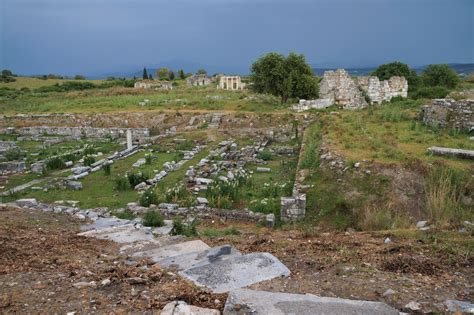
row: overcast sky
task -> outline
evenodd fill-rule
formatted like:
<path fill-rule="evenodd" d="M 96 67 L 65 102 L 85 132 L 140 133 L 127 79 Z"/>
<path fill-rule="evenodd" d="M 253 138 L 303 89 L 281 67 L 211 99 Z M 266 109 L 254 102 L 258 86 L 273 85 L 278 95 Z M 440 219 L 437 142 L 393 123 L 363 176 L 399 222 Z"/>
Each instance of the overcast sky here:
<path fill-rule="evenodd" d="M 133 71 L 146 66 L 168 66 L 193 71 L 199 67 L 206 67 L 210 72 L 247 73 L 251 62 L 266 52 L 277 51 L 285 54 L 292 51 L 304 54 L 309 62 L 318 66 L 372 66 L 398 59 L 411 65 L 423 65 L 431 63 L 474 62 L 474 0 L 153 0 L 0 0 L 0 68 L 8 68 L 20 74 L 56 73 L 61 74 L 92 74 Z"/>

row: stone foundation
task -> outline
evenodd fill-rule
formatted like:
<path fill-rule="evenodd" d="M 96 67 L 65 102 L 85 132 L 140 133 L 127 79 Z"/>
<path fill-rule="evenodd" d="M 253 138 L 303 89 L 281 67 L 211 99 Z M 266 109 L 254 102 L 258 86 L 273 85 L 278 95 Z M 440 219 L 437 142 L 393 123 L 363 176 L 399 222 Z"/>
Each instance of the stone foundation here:
<path fill-rule="evenodd" d="M 468 132 L 474 130 L 474 100 L 472 99 L 457 101 L 450 99 L 436 99 L 432 105 L 426 105 L 422 106 L 419 115 L 420 120 L 426 125 L 436 127 L 460 130 Z"/>
<path fill-rule="evenodd" d="M 356 84 L 344 69 L 339 69 L 335 71 L 326 71 L 321 82 L 320 81 L 319 89 L 320 99 L 328 99 L 333 103 L 347 109 L 355 109 L 367 107 L 367 103 L 362 93 Z"/>
<path fill-rule="evenodd" d="M 403 77 L 396 76 L 392 77 L 388 80 L 380 81 L 378 77 L 374 76 L 364 77 L 357 77 L 356 80 L 357 84 L 367 95 L 370 99 L 372 103 L 379 104 L 385 101 L 390 101 L 394 97 L 401 97 L 406 98 L 408 94 L 408 84 L 407 80 Z"/>

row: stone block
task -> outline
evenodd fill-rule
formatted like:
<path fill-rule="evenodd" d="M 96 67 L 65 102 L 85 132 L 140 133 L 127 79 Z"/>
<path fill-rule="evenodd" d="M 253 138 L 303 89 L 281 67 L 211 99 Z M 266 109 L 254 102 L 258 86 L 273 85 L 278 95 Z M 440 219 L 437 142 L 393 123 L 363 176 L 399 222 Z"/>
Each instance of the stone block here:
<path fill-rule="evenodd" d="M 345 299 L 326 297 L 320 297 L 312 295 L 267 292 L 244 289 L 231 291 L 226 302 L 223 315 L 242 315 L 246 314 L 259 315 L 264 315 L 268 314 L 277 315 L 285 315 L 289 314 L 308 315 L 324 314 L 331 315 L 345 315 L 349 314 L 356 315 L 399 315 L 399 311 L 384 303 L 367 301 Z"/>

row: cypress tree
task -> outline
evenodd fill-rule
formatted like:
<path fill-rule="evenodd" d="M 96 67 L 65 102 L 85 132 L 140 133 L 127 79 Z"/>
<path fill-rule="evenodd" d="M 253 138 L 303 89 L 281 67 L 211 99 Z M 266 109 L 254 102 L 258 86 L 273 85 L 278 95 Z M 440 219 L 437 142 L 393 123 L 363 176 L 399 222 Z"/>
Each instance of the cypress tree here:
<path fill-rule="evenodd" d="M 148 77 L 148 76 L 146 68 L 144 66 L 143 72 L 143 76 L 142 76 L 144 80 L 149 78 Z"/>

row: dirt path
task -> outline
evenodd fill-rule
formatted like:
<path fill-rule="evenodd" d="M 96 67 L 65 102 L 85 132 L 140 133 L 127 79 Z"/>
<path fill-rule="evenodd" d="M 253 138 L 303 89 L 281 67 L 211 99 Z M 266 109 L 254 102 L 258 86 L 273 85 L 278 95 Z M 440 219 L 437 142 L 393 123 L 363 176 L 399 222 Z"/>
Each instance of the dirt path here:
<path fill-rule="evenodd" d="M 165 271 L 148 261 L 127 261 L 127 257 L 118 255 L 118 246 L 112 242 L 76 236 L 79 230 L 78 221 L 73 220 L 70 216 L 37 211 L 0 209 L 0 313 L 59 313 L 76 312 L 89 313 L 93 312 L 102 313 L 106 312 L 121 313 L 137 312 L 154 314 L 168 302 L 175 300 L 182 300 L 194 305 L 223 309 L 226 295 L 208 294 L 174 274 Z M 144 282 L 135 280 L 139 276 L 148 279 Z"/>

